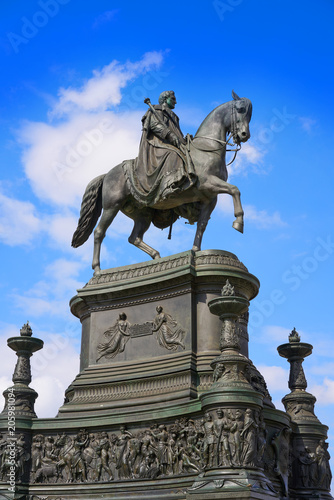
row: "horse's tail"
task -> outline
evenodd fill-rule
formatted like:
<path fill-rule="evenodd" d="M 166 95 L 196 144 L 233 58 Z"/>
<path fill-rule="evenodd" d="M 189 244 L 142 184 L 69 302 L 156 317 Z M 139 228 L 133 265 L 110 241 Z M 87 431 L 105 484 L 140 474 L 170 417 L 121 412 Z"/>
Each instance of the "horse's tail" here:
<path fill-rule="evenodd" d="M 81 207 L 80 215 L 77 228 L 73 235 L 72 242 L 72 246 L 76 248 L 82 245 L 88 238 L 92 232 L 102 211 L 102 185 L 106 173 L 95 178 L 89 183 L 83 196 Z"/>

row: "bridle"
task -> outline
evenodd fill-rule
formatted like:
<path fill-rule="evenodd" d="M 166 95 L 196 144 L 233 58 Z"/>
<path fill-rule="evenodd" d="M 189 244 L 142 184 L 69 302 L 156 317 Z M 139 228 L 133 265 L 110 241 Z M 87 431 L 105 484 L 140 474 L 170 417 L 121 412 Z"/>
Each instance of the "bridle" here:
<path fill-rule="evenodd" d="M 236 133 L 236 110 L 235 101 L 232 102 L 231 117 L 231 131 L 226 140 L 226 141 L 211 137 L 207 136 L 195 136 L 192 139 L 188 133 L 186 137 L 187 141 L 188 152 L 189 150 L 190 144 L 196 149 L 200 151 L 207 152 L 215 152 L 219 153 L 222 149 L 228 145 L 236 149 L 226 149 L 227 152 L 235 152 L 233 159 L 225 166 L 228 166 L 233 163 L 237 156 L 237 152 L 241 150 L 241 144 L 229 143 L 229 141 L 232 136 L 233 141 Z M 215 149 L 206 149 L 196 146 L 193 141 L 196 139 L 205 139 L 214 141 L 222 145 Z"/>

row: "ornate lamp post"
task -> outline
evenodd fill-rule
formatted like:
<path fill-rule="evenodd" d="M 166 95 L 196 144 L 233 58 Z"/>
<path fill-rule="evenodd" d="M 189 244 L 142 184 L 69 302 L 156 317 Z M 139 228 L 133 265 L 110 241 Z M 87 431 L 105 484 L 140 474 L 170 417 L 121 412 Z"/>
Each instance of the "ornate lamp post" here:
<path fill-rule="evenodd" d="M 249 364 L 249 359 L 240 353 L 240 337 L 237 322 L 238 318 L 249 308 L 249 301 L 244 297 L 236 295 L 234 288 L 227 279 L 225 286 L 223 287 L 221 296 L 211 300 L 208 304 L 211 313 L 219 316 L 222 323 L 220 338 L 220 349 L 222 354 L 213 360 L 211 365 L 214 370 L 214 382 L 212 390 L 232 384 L 231 382 L 249 386 L 249 382 L 246 374 Z"/>
<path fill-rule="evenodd" d="M 1 415 L 7 415 L 8 411 L 8 396 L 10 395 L 11 399 L 15 398 L 15 414 L 16 418 L 20 416 L 29 418 L 36 417 L 34 406 L 35 401 L 38 396 L 37 392 L 33 389 L 29 387 L 31 380 L 31 373 L 30 358 L 34 352 L 42 349 L 44 342 L 40 339 L 32 337 L 32 330 L 28 322 L 20 329 L 20 336 L 8 338 L 7 342 L 8 346 L 15 351 L 18 357 L 12 379 L 14 385 L 5 390 L 3 394 L 5 398 L 5 406 Z"/>
<path fill-rule="evenodd" d="M 282 399 L 286 412 L 290 415 L 292 423 L 292 433 L 291 446 L 293 459 L 291 466 L 292 473 L 289 479 L 289 490 L 291 499 L 306 500 L 310 498 L 332 499 L 330 492 L 331 475 L 329 461 L 328 444 L 326 443 L 328 427 L 322 424 L 314 413 L 316 398 L 306 391 L 307 383 L 302 364 L 305 358 L 311 354 L 314 347 L 310 344 L 302 342 L 299 334 L 294 327 L 289 336 L 289 342 L 278 346 L 278 353 L 290 363 L 289 386 L 291 392 Z"/>

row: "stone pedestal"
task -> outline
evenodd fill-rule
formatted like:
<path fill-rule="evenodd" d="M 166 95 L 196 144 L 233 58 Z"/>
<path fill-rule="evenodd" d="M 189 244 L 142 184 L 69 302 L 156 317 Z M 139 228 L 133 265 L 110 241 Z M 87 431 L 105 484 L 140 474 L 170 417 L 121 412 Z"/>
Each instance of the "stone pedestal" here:
<path fill-rule="evenodd" d="M 248 305 L 259 291 L 259 282 L 232 253 L 216 250 L 195 252 L 190 251 L 162 259 L 104 271 L 89 281 L 71 301 L 71 310 L 82 322 L 81 369 L 66 391 L 65 401 L 55 419 L 37 419 L 33 412 L 22 424 L 25 434 L 16 435 L 24 474 L 18 478 L 18 495 L 51 500 L 96 500 L 102 498 L 116 500 L 185 500 L 297 498 L 301 489 L 293 483 L 288 484 L 289 458 L 290 436 L 296 450 L 306 438 L 314 443 L 314 435 L 324 437 L 324 428 L 313 414 L 312 426 L 293 418 L 301 412 L 291 409 L 288 395 L 286 412 L 275 409 L 262 376 L 248 357 Z M 23 384 L 27 390 L 30 380 L 28 346 L 16 337 L 9 342 L 19 353 L 14 385 Z M 297 393 L 304 412 L 312 397 L 292 378 L 293 402 Z M 327 458 L 326 444 L 319 439 L 313 454 Z M 6 430 L 7 414 L 3 412 L 0 427 Z M 2 472 L 1 492 L 7 492 L 7 485 Z M 8 442 L 8 435 L 2 435 L 0 448 Z M 30 339 L 30 353 L 39 346 Z M 321 494 L 329 493 L 321 486 Z M 303 489 L 301 498 L 307 498 Z"/>
<path fill-rule="evenodd" d="M 113 413 L 129 414 L 129 418 L 137 412 L 148 414 L 152 411 L 161 411 L 164 416 L 169 407 L 170 415 L 175 415 L 189 402 L 195 402 L 203 391 L 210 387 L 212 382 L 212 372 L 211 363 L 220 351 L 220 320 L 209 312 L 207 303 L 219 295 L 228 277 L 249 301 L 258 293 L 259 282 L 232 253 L 216 250 L 195 253 L 191 251 L 154 261 L 103 271 L 100 276 L 92 278 L 71 302 L 71 310 L 82 321 L 81 372 L 66 392 L 66 403 L 59 411 L 59 417 L 94 416 L 99 407 L 99 417 Z M 241 354 L 248 356 L 248 337 L 246 320 L 247 306 L 238 324 Z"/>

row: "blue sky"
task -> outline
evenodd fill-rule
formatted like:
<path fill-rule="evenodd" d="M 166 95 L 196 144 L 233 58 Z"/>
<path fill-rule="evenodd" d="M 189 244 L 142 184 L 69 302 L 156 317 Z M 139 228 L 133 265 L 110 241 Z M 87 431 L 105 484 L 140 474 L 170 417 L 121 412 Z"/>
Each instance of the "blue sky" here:
<path fill-rule="evenodd" d="M 334 354 L 332 292 L 334 253 L 332 164 L 334 137 L 332 118 L 333 60 L 333 2 L 240 0 L 167 2 L 125 2 L 64 0 L 2 2 L 0 28 L 1 79 L 0 130 L 1 179 L 0 183 L 1 315 L 1 352 L 5 354 L 0 371 L 1 389 L 8 387 L 16 356 L 6 347 L 6 337 L 17 335 L 22 324 L 29 318 L 35 335 L 45 340 L 45 349 L 33 357 L 33 386 L 40 394 L 37 405 L 38 416 L 53 416 L 61 404 L 64 391 L 78 371 L 80 329 L 76 319 L 69 314 L 68 301 L 91 276 L 92 240 L 79 249 L 69 247 L 85 186 L 94 176 L 104 173 L 124 159 L 137 156 L 145 96 L 156 102 L 161 91 L 174 89 L 178 100 L 176 109 L 183 132 L 194 133 L 204 118 L 217 105 L 231 99 L 231 89 L 253 101 L 252 136 L 230 169 L 230 182 L 239 186 L 245 210 L 245 234 L 232 230 L 231 199 L 222 196 L 205 233 L 202 249 L 217 248 L 234 252 L 261 281 L 260 295 L 252 302 L 250 325 L 250 357 L 263 373 L 276 404 L 287 391 L 288 365 L 277 353 L 276 346 L 286 341 L 288 333 L 295 326 L 305 341 L 314 344 L 314 354 L 303 363 L 311 390 L 318 399 L 316 413 L 327 426 L 333 424 L 334 387 Z M 107 268 L 146 260 L 146 255 L 127 243 L 132 223 L 121 216 L 112 225 L 103 244 L 102 267 Z M 165 256 L 191 248 L 195 229 L 179 221 L 175 224 L 173 239 L 167 241 L 167 230 L 150 229 L 145 239 Z M 82 140 L 90 142 L 89 154 L 82 154 Z"/>

